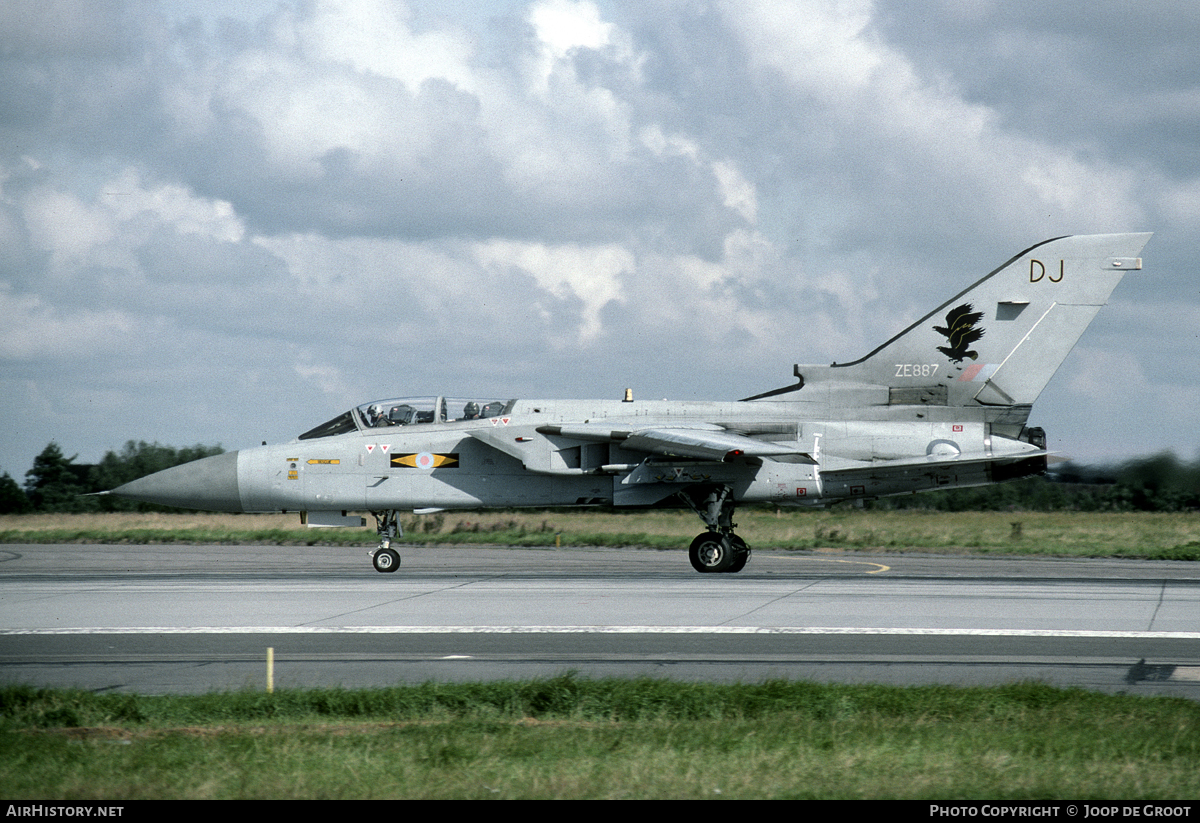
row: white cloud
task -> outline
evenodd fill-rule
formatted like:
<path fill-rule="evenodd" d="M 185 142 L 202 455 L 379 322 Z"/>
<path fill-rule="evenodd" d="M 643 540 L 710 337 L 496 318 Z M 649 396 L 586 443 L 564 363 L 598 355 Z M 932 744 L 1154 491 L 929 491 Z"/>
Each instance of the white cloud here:
<path fill-rule="evenodd" d="M 540 78 L 544 84 L 555 69 L 555 62 L 569 56 L 573 50 L 581 48 L 596 50 L 606 47 L 613 42 L 614 26 L 601 20 L 599 11 L 595 4 L 586 0 L 542 0 L 533 4 L 529 13 L 529 18 L 542 49 Z"/>
<path fill-rule="evenodd" d="M 718 181 L 724 204 L 738 213 L 749 223 L 753 224 L 757 217 L 757 201 L 755 187 L 746 179 L 731 161 L 718 161 L 711 164 Z"/>
<path fill-rule="evenodd" d="M 33 243 L 39 248 L 53 253 L 57 262 L 56 267 L 82 263 L 94 248 L 108 242 L 115 234 L 115 221 L 113 215 L 103 208 L 87 203 L 71 193 L 50 188 L 42 188 L 31 193 L 22 204 L 26 225 Z"/>
<path fill-rule="evenodd" d="M 94 363 L 98 354 L 124 349 L 121 340 L 133 330 L 135 324 L 126 313 L 112 310 L 96 311 L 78 307 L 57 307 L 35 295 L 18 295 L 0 283 L 0 317 L 8 318 L 0 326 L 0 361 L 26 361 L 49 360 L 61 363 L 68 361 L 86 361 Z"/>
<path fill-rule="evenodd" d="M 195 234 L 226 242 L 239 242 L 245 235 L 245 228 L 228 201 L 198 197 L 185 186 L 168 184 L 146 185 L 137 170 L 130 168 L 105 184 L 100 201 L 117 222 L 126 223 L 139 218 L 148 218 L 181 234 Z"/>
<path fill-rule="evenodd" d="M 658 125 L 650 125 L 642 129 L 638 135 L 640 143 L 657 155 L 664 157 L 680 157 L 688 159 L 698 167 L 710 170 L 716 181 L 723 204 L 740 215 L 748 223 L 756 223 L 758 206 L 756 187 L 745 176 L 732 159 L 709 160 L 698 142 L 685 135 L 679 134 L 666 135 Z"/>
<path fill-rule="evenodd" d="M 550 246 L 544 244 L 493 240 L 474 246 L 474 257 L 486 270 L 502 270 L 513 267 L 531 275 L 541 288 L 559 297 L 576 298 L 583 302 L 582 321 L 579 331 L 579 340 L 587 342 L 596 338 L 602 331 L 600 314 L 608 302 L 622 299 L 622 278 L 634 274 L 637 265 L 633 255 L 626 249 L 615 245 L 584 247 L 574 244 Z"/>
<path fill-rule="evenodd" d="M 478 83 L 471 63 L 473 49 L 467 36 L 452 30 L 437 30 L 415 33 L 410 23 L 411 16 L 405 4 L 386 0 L 319 0 L 313 13 L 298 25 L 298 39 L 305 50 L 322 60 L 345 63 L 360 71 L 398 80 L 414 91 L 425 80 L 433 78 L 443 79 L 465 90 L 473 90 Z"/>
<path fill-rule="evenodd" d="M 829 105 L 844 105 L 847 95 L 857 94 L 872 84 L 880 75 L 900 68 L 893 56 L 871 39 L 867 29 L 871 20 L 873 4 L 868 0 L 811 0 L 782 4 L 765 0 L 738 1 L 722 4 L 723 10 L 744 41 L 752 60 L 781 72 L 792 83 Z"/>
<path fill-rule="evenodd" d="M 244 237 L 245 230 L 229 202 L 197 197 L 184 186 L 173 184 L 146 184 L 136 170 L 128 169 L 104 182 L 86 198 L 51 182 L 35 185 L 5 198 L 13 205 L 33 248 L 50 254 L 50 266 L 46 272 L 61 282 L 87 283 L 95 269 L 134 271 L 138 269 L 137 254 L 154 232 L 182 235 L 195 235 L 225 243 L 236 243 Z M 17 226 L 10 224 L 8 233 L 20 242 L 23 234 Z"/>
<path fill-rule="evenodd" d="M 341 369 L 327 364 L 318 364 L 307 361 L 294 364 L 293 368 L 296 374 L 306 383 L 313 385 L 316 390 L 326 395 L 344 398 L 353 398 L 352 392 Z M 350 399 L 345 401 L 346 406 L 355 405 L 360 401 Z"/>

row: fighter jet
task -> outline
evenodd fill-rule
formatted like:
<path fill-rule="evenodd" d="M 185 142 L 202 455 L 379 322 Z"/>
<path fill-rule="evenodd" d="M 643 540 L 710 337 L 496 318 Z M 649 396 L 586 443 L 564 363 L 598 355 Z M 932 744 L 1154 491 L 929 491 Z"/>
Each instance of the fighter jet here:
<path fill-rule="evenodd" d="M 750 546 L 735 532 L 734 511 L 738 503 L 807 506 L 993 483 L 1045 473 L 1048 453 L 1043 429 L 1027 427 L 1032 405 L 1126 271 L 1141 269 L 1140 253 L 1150 233 L 1059 237 L 1043 242 L 1018 254 L 862 358 L 832 365 L 793 366 L 794 383 L 736 401 L 634 401 L 627 392 L 623 400 L 561 400 L 435 395 L 378 400 L 359 405 L 283 444 L 241 449 L 162 471 L 111 490 L 120 497 L 172 506 L 226 512 L 298 512 L 308 525 L 361 525 L 370 511 L 380 540 L 372 556 L 375 570 L 395 573 L 401 560 L 392 543 L 402 535 L 399 512 L 484 508 L 604 506 L 620 509 L 668 506 L 691 508 L 705 525 L 689 548 L 690 563 L 698 573 L 740 572 L 750 558 Z"/>

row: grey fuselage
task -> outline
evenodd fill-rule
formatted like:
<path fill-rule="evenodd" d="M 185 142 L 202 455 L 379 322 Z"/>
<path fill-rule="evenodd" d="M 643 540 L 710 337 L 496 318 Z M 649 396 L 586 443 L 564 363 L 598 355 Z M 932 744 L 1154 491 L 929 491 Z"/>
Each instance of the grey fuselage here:
<path fill-rule="evenodd" d="M 236 492 L 225 485 L 226 511 L 353 511 L 585 505 L 646 506 L 668 503 L 679 489 L 700 485 L 728 485 L 739 502 L 772 502 L 788 505 L 820 505 L 839 499 L 872 497 L 992 482 L 996 470 L 986 462 L 945 460 L 871 474 L 871 465 L 914 458 L 1038 454 L 1038 446 L 995 434 L 984 409 L 886 405 L 854 408 L 852 414 L 807 416 L 811 402 L 762 400 L 746 402 L 516 400 L 494 418 L 356 429 L 347 433 L 249 449 L 236 452 Z M 651 454 L 623 447 L 623 438 L 634 431 L 657 427 L 713 426 L 770 443 L 787 443 L 812 460 L 758 457 Z M 1036 465 L 1022 474 L 1039 473 Z"/>

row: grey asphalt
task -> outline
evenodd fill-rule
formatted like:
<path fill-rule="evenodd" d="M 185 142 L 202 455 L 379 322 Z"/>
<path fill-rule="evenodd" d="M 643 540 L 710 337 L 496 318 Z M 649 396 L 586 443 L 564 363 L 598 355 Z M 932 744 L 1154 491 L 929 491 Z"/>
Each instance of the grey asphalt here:
<path fill-rule="evenodd" d="M 264 687 L 268 647 L 273 649 L 275 686 L 375 686 L 399 683 L 545 677 L 571 671 L 586 675 L 756 682 L 773 677 L 838 682 L 985 684 L 1030 680 L 1102 691 L 1176 695 L 1200 701 L 1200 565 L 1178 562 L 1058 560 L 821 553 L 758 552 L 738 575 L 696 575 L 682 552 L 595 549 L 523 550 L 472 547 L 406 548 L 399 573 L 376 574 L 364 549 L 251 546 L 114 546 L 73 544 L 0 546 L 0 682 L 144 693 L 188 693 Z"/>

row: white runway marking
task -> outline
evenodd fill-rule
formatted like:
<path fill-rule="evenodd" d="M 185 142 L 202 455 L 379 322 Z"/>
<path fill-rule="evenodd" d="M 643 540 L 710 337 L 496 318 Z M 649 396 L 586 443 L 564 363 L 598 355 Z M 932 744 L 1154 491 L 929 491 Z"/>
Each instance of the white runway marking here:
<path fill-rule="evenodd" d="M 669 626 L 321 626 L 282 627 L 278 626 L 216 627 L 117 627 L 34 629 L 2 629 L 0 636 L 33 635 L 186 634 L 553 634 L 613 634 L 814 635 L 977 636 L 1200 640 L 1200 632 L 1189 632 L 987 629 L 819 627 Z"/>

